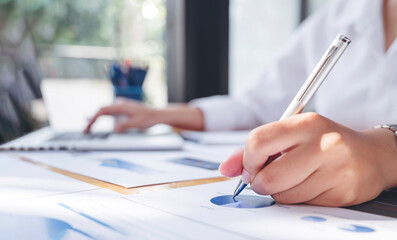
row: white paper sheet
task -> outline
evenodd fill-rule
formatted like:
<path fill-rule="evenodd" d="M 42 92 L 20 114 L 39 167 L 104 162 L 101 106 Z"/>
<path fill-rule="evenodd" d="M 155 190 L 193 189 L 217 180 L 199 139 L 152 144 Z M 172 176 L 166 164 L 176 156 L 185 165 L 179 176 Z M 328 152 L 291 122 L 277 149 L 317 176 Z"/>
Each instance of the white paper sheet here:
<path fill-rule="evenodd" d="M 192 131 L 183 131 L 182 133 L 181 131 L 181 136 L 186 139 L 197 142 L 202 144 L 215 145 L 244 145 L 246 141 L 248 135 L 250 131 L 228 131 L 212 132 Z"/>
<path fill-rule="evenodd" d="M 0 203 L 2 202 L 19 199 L 39 197 L 64 193 L 98 189 L 98 187 L 73 179 L 32 164 L 24 162 L 20 160 L 9 157 L 4 154 L 0 154 Z"/>
<path fill-rule="evenodd" d="M 216 197 L 231 195 L 238 181 L 229 181 L 190 187 L 126 196 L 130 200 L 183 217 L 193 221 L 214 226 L 239 235 L 262 239 L 387 239 L 396 239 L 397 233 L 397 220 L 395 219 L 346 209 L 321 207 L 304 205 L 270 205 L 265 201 L 272 201 L 270 197 L 256 195 L 252 190 L 247 189 L 242 193 L 243 197 L 259 197 L 266 207 L 250 208 L 240 208 L 249 203 L 256 205 L 254 201 L 246 201 L 228 204 L 230 207 L 221 206 L 212 203 Z"/>
<path fill-rule="evenodd" d="M 218 160 L 219 161 L 223 161 L 225 160 L 237 150 L 242 148 L 242 146 L 230 145 L 209 145 L 201 144 L 193 142 L 185 142 L 183 149 L 198 156 L 210 156 L 210 157 Z"/>
<path fill-rule="evenodd" d="M 203 224 L 194 222 L 172 214 L 123 199 L 117 194 L 104 190 L 97 190 L 87 193 L 79 193 L 48 197 L 27 201 L 21 201 L 0 205 L 0 239 L 38 239 L 42 240 L 53 239 L 161 239 L 228 239 L 232 240 L 243 238 L 231 234 L 227 231 Z"/>
<path fill-rule="evenodd" d="M 223 159 L 215 158 L 211 156 L 198 156 L 189 152 L 181 151 L 174 152 L 172 151 L 153 151 L 151 152 L 107 152 L 87 153 L 81 152 L 69 153 L 65 152 L 39 153 L 31 153 L 21 154 L 26 158 L 55 167 L 77 173 L 122 186 L 127 188 L 141 186 L 164 183 L 221 176 L 217 169 L 219 164 Z"/>

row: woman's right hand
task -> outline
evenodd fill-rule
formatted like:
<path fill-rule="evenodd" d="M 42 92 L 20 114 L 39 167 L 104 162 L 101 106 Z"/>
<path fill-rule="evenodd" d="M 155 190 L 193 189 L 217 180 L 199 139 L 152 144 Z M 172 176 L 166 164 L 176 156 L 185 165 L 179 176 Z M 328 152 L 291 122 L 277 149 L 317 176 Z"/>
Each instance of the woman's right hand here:
<path fill-rule="evenodd" d="M 108 115 L 115 116 L 125 116 L 125 120 L 124 118 L 123 121 L 116 121 L 114 127 L 114 131 L 120 133 L 125 131 L 130 128 L 148 128 L 160 122 L 157 121 L 156 112 L 157 110 L 148 107 L 137 101 L 124 99 L 120 99 L 114 104 L 109 106 L 103 107 L 97 112 L 89 122 L 87 126 L 84 131 L 86 133 L 90 132 L 92 126 L 100 116 Z"/>

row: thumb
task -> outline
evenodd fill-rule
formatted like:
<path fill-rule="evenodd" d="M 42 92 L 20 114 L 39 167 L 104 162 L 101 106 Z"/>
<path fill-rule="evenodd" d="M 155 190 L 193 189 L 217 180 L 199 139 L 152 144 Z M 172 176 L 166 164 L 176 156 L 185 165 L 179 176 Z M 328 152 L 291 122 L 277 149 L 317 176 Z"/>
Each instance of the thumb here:
<path fill-rule="evenodd" d="M 233 154 L 225 161 L 220 165 L 219 170 L 223 175 L 229 177 L 233 177 L 241 175 L 243 169 L 243 165 L 242 164 L 243 158 L 244 148 L 242 148 L 238 150 Z"/>

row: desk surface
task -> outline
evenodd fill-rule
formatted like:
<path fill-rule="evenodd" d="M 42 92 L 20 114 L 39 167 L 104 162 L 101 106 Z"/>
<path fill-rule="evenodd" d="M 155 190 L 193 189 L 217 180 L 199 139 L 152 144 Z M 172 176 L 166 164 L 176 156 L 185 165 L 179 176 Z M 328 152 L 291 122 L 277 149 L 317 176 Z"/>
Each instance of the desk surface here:
<path fill-rule="evenodd" d="M 286 236 L 299 228 L 302 235 L 290 235 L 297 239 L 301 236 L 316 239 L 323 234 L 330 239 L 334 236 L 348 236 L 343 232 L 339 231 L 335 226 L 340 226 L 347 231 L 369 231 L 366 236 L 370 236 L 370 231 L 374 231 L 374 236 L 379 237 L 394 231 L 397 222 L 390 218 L 362 213 L 367 211 L 360 206 L 359 212 L 342 209 L 330 209 L 303 205 L 287 206 L 275 204 L 270 208 L 266 208 L 242 210 L 223 208 L 222 206 L 214 207 L 211 197 L 230 193 L 236 182 L 228 182 L 229 178 L 221 177 L 146 186 L 134 188 L 125 188 L 117 185 L 36 162 L 29 159 L 29 155 L 25 153 L 24 157 L 14 155 L 9 163 L 13 162 L 27 169 L 26 173 L 32 169 L 40 170 L 41 174 L 50 173 L 66 180 L 84 185 L 85 190 L 57 191 L 50 192 L 36 184 L 36 189 L 44 193 L 40 196 L 32 194 L 20 201 L 1 201 L 0 208 L 0 238 L 4 237 L 1 232 L 2 218 L 11 217 L 17 219 L 27 231 L 35 232 L 36 227 L 41 227 L 40 234 L 49 230 L 59 231 L 54 226 L 46 222 L 63 224 L 62 227 L 73 226 L 93 234 L 97 233 L 101 240 L 106 233 L 112 234 L 110 239 L 123 239 L 115 237 L 119 234 L 118 229 L 122 229 L 129 223 L 128 234 L 133 234 L 143 228 L 149 239 L 161 239 L 171 233 L 179 237 L 174 239 L 185 239 L 192 235 L 192 239 L 216 239 L 254 239 L 259 236 L 265 236 L 267 231 L 273 234 L 268 236 Z M 15 184 L 8 187 L 0 180 L 0 188 L 5 187 L 11 194 L 13 190 L 29 190 L 27 182 L 18 181 L 19 185 Z M 242 225 L 240 217 L 244 220 L 243 226 L 247 226 L 246 219 L 255 218 L 256 224 L 251 230 L 235 228 L 235 224 Z M 54 181 L 54 186 L 61 187 L 62 182 L 55 182 L 55 178 L 44 176 L 37 179 L 43 184 Z M 163 230 L 156 238 L 152 233 L 156 227 Z M 289 231 L 279 231 L 280 222 L 289 228 Z M 187 187 L 201 184 L 216 183 L 192 188 Z M 21 180 L 33 181 L 33 178 L 23 178 L 21 173 Z M 373 204 L 370 210 L 380 209 Z M 255 194 L 247 190 L 246 196 Z M 69 230 L 69 239 L 74 239 Z M 5 174 L 3 180 L 12 175 Z M 36 225 L 37 221 L 47 224 Z M 388 208 L 385 212 L 394 212 Z M 307 222 L 302 222 L 302 215 Z M 168 191 L 159 191 L 165 189 L 173 189 Z"/>

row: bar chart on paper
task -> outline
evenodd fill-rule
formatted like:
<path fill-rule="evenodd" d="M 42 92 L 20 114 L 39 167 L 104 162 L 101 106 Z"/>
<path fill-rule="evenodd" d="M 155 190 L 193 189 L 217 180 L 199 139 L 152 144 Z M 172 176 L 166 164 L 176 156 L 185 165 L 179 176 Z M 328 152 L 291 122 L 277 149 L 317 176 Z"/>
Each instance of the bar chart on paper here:
<path fill-rule="evenodd" d="M 274 239 L 290 239 L 293 232 L 294 239 L 390 239 L 396 232 L 397 223 L 394 218 L 360 212 L 347 209 L 302 205 L 283 205 L 275 203 L 271 196 L 259 196 L 248 187 L 244 194 L 233 199 L 231 194 L 235 188 L 236 180 L 208 184 L 197 186 L 125 196 L 130 200 L 187 218 L 193 221 L 213 226 L 247 238 Z"/>
<path fill-rule="evenodd" d="M 124 170 L 143 175 L 148 175 L 157 173 L 161 173 L 161 171 L 150 168 L 136 163 L 128 162 L 124 160 L 116 158 L 106 158 L 104 159 L 96 159 L 101 163 L 100 166 L 102 167 L 106 167 Z"/>
<path fill-rule="evenodd" d="M 37 153 L 21 154 L 21 156 L 35 162 L 44 164 L 61 169 L 111 183 L 127 188 L 174 182 L 208 178 L 217 177 L 221 176 L 217 169 L 219 165 L 219 160 L 212 158 L 206 158 L 189 155 L 189 153 L 179 151 L 177 152 L 170 151 L 162 152 L 156 152 L 99 152 L 55 153 Z"/>
<path fill-rule="evenodd" d="M 215 197 L 210 200 L 213 204 L 220 206 L 234 208 L 260 208 L 269 207 L 275 204 L 275 201 L 272 199 L 259 196 L 246 195 L 242 195 L 238 196 L 235 198 L 233 198 L 233 195 L 222 195 L 224 196 L 219 196 Z"/>

